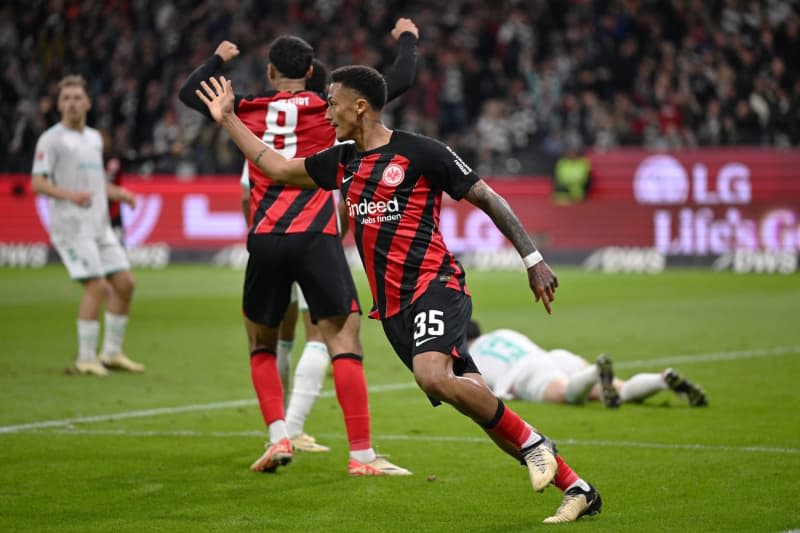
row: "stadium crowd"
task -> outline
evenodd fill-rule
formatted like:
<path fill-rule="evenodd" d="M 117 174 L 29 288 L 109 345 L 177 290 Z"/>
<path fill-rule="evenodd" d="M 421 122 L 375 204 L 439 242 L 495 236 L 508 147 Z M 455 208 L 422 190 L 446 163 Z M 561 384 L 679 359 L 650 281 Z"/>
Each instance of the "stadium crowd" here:
<path fill-rule="evenodd" d="M 175 173 L 188 179 L 200 174 L 238 173 L 242 157 L 224 133 L 177 101 L 178 89 L 193 65 L 200 64 L 224 38 L 237 43 L 243 54 L 230 64 L 229 74 L 242 94 L 264 91 L 266 48 L 273 37 L 290 32 L 307 39 L 330 68 L 356 62 L 384 69 L 394 60 L 395 45 L 388 33 L 398 16 L 412 17 L 420 29 L 419 66 L 415 86 L 386 110 L 388 124 L 445 139 L 483 173 L 535 172 L 540 155 L 560 156 L 570 144 L 601 149 L 630 145 L 664 148 L 733 145 L 796 146 L 800 138 L 800 0 L 530 0 L 483 2 L 476 0 L 355 1 L 351 0 L 202 0 L 104 0 L 13 0 L 0 6 L 0 144 L 0 172 L 29 172 L 36 137 L 59 118 L 55 106 L 56 84 L 63 74 L 78 73 L 88 79 L 93 102 L 89 123 L 104 133 L 108 152 L 127 161 L 127 171 L 142 173 Z"/>

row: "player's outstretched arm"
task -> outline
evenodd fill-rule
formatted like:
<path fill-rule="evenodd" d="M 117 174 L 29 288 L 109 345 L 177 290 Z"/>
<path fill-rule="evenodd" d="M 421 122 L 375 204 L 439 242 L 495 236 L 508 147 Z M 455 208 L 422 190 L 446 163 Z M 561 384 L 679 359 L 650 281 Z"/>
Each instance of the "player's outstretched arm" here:
<path fill-rule="evenodd" d="M 416 75 L 417 65 L 417 46 L 419 34 L 419 30 L 411 19 L 405 18 L 400 18 L 391 32 L 391 36 L 398 41 L 398 53 L 394 62 L 384 74 L 387 86 L 387 102 L 392 100 L 406 92 L 412 85 Z"/>
<path fill-rule="evenodd" d="M 234 96 L 232 84 L 222 75 L 219 79 L 212 77 L 207 81 L 201 82 L 201 89 L 196 91 L 197 96 L 207 107 L 212 118 L 226 130 L 247 159 L 251 160 L 257 167 L 274 181 L 306 188 L 317 188 L 316 184 L 309 176 L 305 169 L 304 158 L 299 158 L 288 160 L 280 154 L 268 147 L 248 129 L 234 112 Z"/>
<path fill-rule="evenodd" d="M 195 91 L 200 88 L 200 83 L 213 76 L 222 68 L 223 64 L 233 59 L 239 55 L 239 50 L 236 44 L 227 40 L 223 40 L 216 49 L 214 54 L 206 61 L 192 72 L 184 82 L 179 91 L 179 99 L 187 106 L 203 114 L 208 118 L 212 118 L 209 114 L 208 109 L 196 95 Z"/>
<path fill-rule="evenodd" d="M 558 286 L 557 277 L 543 259 L 532 240 L 505 199 L 498 194 L 483 180 L 478 180 L 463 197 L 485 212 L 492 220 L 496 226 L 513 244 L 525 263 L 529 281 L 529 285 L 535 296 L 536 302 L 541 299 L 548 314 L 552 313 L 551 303 L 554 299 L 555 291 Z"/>

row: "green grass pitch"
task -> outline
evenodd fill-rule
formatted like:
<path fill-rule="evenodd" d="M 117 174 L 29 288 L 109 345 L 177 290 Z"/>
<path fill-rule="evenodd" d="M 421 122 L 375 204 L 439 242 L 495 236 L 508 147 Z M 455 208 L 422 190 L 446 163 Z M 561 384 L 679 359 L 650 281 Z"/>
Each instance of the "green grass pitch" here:
<path fill-rule="evenodd" d="M 242 272 L 203 266 L 173 266 L 161 271 L 141 270 L 126 343 L 127 354 L 147 364 L 147 373 L 97 378 L 65 374 L 75 355 L 75 314 L 80 291 L 59 265 L 38 270 L 0 269 L 0 531 L 118 532 L 165 531 L 353 532 L 360 531 L 460 531 L 505 532 L 556 529 L 563 531 L 784 531 L 800 527 L 795 498 L 800 477 L 800 404 L 797 393 L 800 376 L 800 276 L 768 276 L 676 270 L 658 276 L 589 274 L 573 269 L 557 269 L 561 281 L 552 317 L 533 302 L 523 273 L 469 273 L 475 315 L 485 328 L 508 327 L 524 331 L 546 348 L 564 347 L 593 359 L 600 351 L 611 354 L 622 376 L 674 366 L 706 389 L 711 406 L 695 410 L 666 391 L 642 404 L 609 410 L 596 403 L 581 407 L 510 403 L 527 419 L 556 440 L 565 459 L 602 492 L 603 514 L 560 527 L 540 523 L 560 504 L 561 494 L 555 487 L 535 495 L 528 485 L 527 472 L 493 447 L 476 426 L 447 406 L 432 409 L 387 344 L 377 321 L 362 321 L 375 448 L 415 473 L 411 478 L 349 478 L 343 424 L 330 379 L 305 428 L 334 449 L 330 454 L 297 454 L 294 463 L 272 475 L 249 473 L 248 466 L 261 452 L 266 433 L 250 385 L 245 336 L 239 313 Z M 356 274 L 363 302 L 369 302 L 362 273 Z M 299 329 L 294 361 L 303 343 Z"/>

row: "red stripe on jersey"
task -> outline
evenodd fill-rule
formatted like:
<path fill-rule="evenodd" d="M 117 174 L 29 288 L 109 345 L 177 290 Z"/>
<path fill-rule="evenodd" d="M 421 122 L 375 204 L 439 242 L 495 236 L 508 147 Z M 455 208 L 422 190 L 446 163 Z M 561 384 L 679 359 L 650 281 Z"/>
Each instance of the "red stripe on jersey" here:
<path fill-rule="evenodd" d="M 377 303 L 376 295 L 377 295 L 375 274 L 374 255 L 375 242 L 377 235 L 377 231 L 369 231 L 370 225 L 356 225 L 355 216 L 350 208 L 352 202 L 358 203 L 368 179 L 379 157 L 378 155 L 371 155 L 362 159 L 352 181 L 347 193 L 346 202 L 348 206 L 348 217 L 355 236 L 355 231 L 359 226 L 362 232 L 361 237 L 357 242 L 362 254 L 362 261 L 374 299 Z"/>
<path fill-rule="evenodd" d="M 307 211 L 317 213 L 324 208 L 326 203 L 330 202 L 335 215 L 335 205 L 332 192 L 319 190 L 310 201 L 305 204 L 303 212 L 293 219 L 285 233 L 292 233 L 308 231 L 309 226 L 314 223 L 315 219 L 304 215 Z M 335 235 L 337 231 L 335 217 L 329 217 L 326 224 L 323 228 L 322 233 L 331 233 L 324 230 L 331 224 L 333 224 L 333 232 Z"/>
<path fill-rule="evenodd" d="M 434 200 L 433 215 L 433 219 L 436 230 L 431 236 L 431 240 L 427 247 L 425 255 L 420 268 L 420 280 L 415 287 L 412 301 L 416 301 L 427 289 L 431 281 L 435 279 L 444 260 L 445 255 L 449 253 L 445 245 L 441 234 L 438 230 L 439 226 L 441 203 L 441 195 L 437 195 Z M 430 191 L 430 184 L 425 176 L 420 176 L 416 190 L 421 189 L 424 184 L 425 191 Z"/>
<path fill-rule="evenodd" d="M 294 201 L 300 194 L 301 190 L 297 189 L 293 190 L 285 188 L 279 195 L 277 201 L 272 204 L 267 211 L 270 215 L 265 217 L 257 224 L 259 225 L 252 231 L 259 234 L 269 233 L 273 230 L 276 224 L 281 217 L 291 206 Z"/>
<path fill-rule="evenodd" d="M 422 176 L 413 191 L 402 213 L 403 218 L 392 238 L 392 242 L 386 255 L 385 288 L 385 305 L 384 316 L 391 316 L 399 312 L 401 302 L 403 275 L 407 262 L 408 255 L 414 243 L 414 237 L 418 231 L 431 189 L 428 182 Z M 400 166 L 405 174 L 411 162 L 402 156 L 395 155 L 387 166 L 392 165 Z M 439 212 L 434 209 L 435 214 Z"/>
<path fill-rule="evenodd" d="M 289 158 L 310 156 L 333 145 L 335 141 L 335 132 L 325 117 L 327 102 L 319 95 L 311 91 L 287 92 L 278 91 L 262 96 L 241 99 L 236 112 L 248 129 L 260 138 L 269 146 Z M 269 187 L 277 184 L 249 162 L 250 179 L 256 185 L 251 190 L 251 216 L 259 208 L 263 209 L 263 217 L 259 222 L 258 233 L 272 232 L 277 233 L 317 232 L 334 235 L 338 234 L 334 211 L 330 216 L 321 216 L 320 212 L 332 198 L 332 192 L 319 190 L 313 197 L 300 200 L 304 205 L 292 205 L 298 198 L 299 188 L 283 184 L 276 198 L 263 206 L 264 193 Z M 290 209 L 297 212 L 289 224 L 280 220 Z"/>

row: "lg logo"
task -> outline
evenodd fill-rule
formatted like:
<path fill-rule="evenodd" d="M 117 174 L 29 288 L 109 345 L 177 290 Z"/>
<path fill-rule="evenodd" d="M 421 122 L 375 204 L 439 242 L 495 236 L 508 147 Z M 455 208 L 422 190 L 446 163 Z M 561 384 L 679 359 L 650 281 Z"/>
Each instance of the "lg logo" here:
<path fill-rule="evenodd" d="M 633 180 L 634 195 L 640 204 L 665 204 L 678 205 L 687 203 L 691 189 L 693 203 L 707 205 L 721 204 L 732 205 L 748 204 L 752 196 L 749 167 L 740 163 L 734 162 L 724 164 L 717 173 L 715 189 L 709 181 L 708 170 L 706 164 L 696 163 L 692 168 L 691 180 L 682 163 L 671 155 L 653 155 L 643 160 L 636 169 Z"/>

